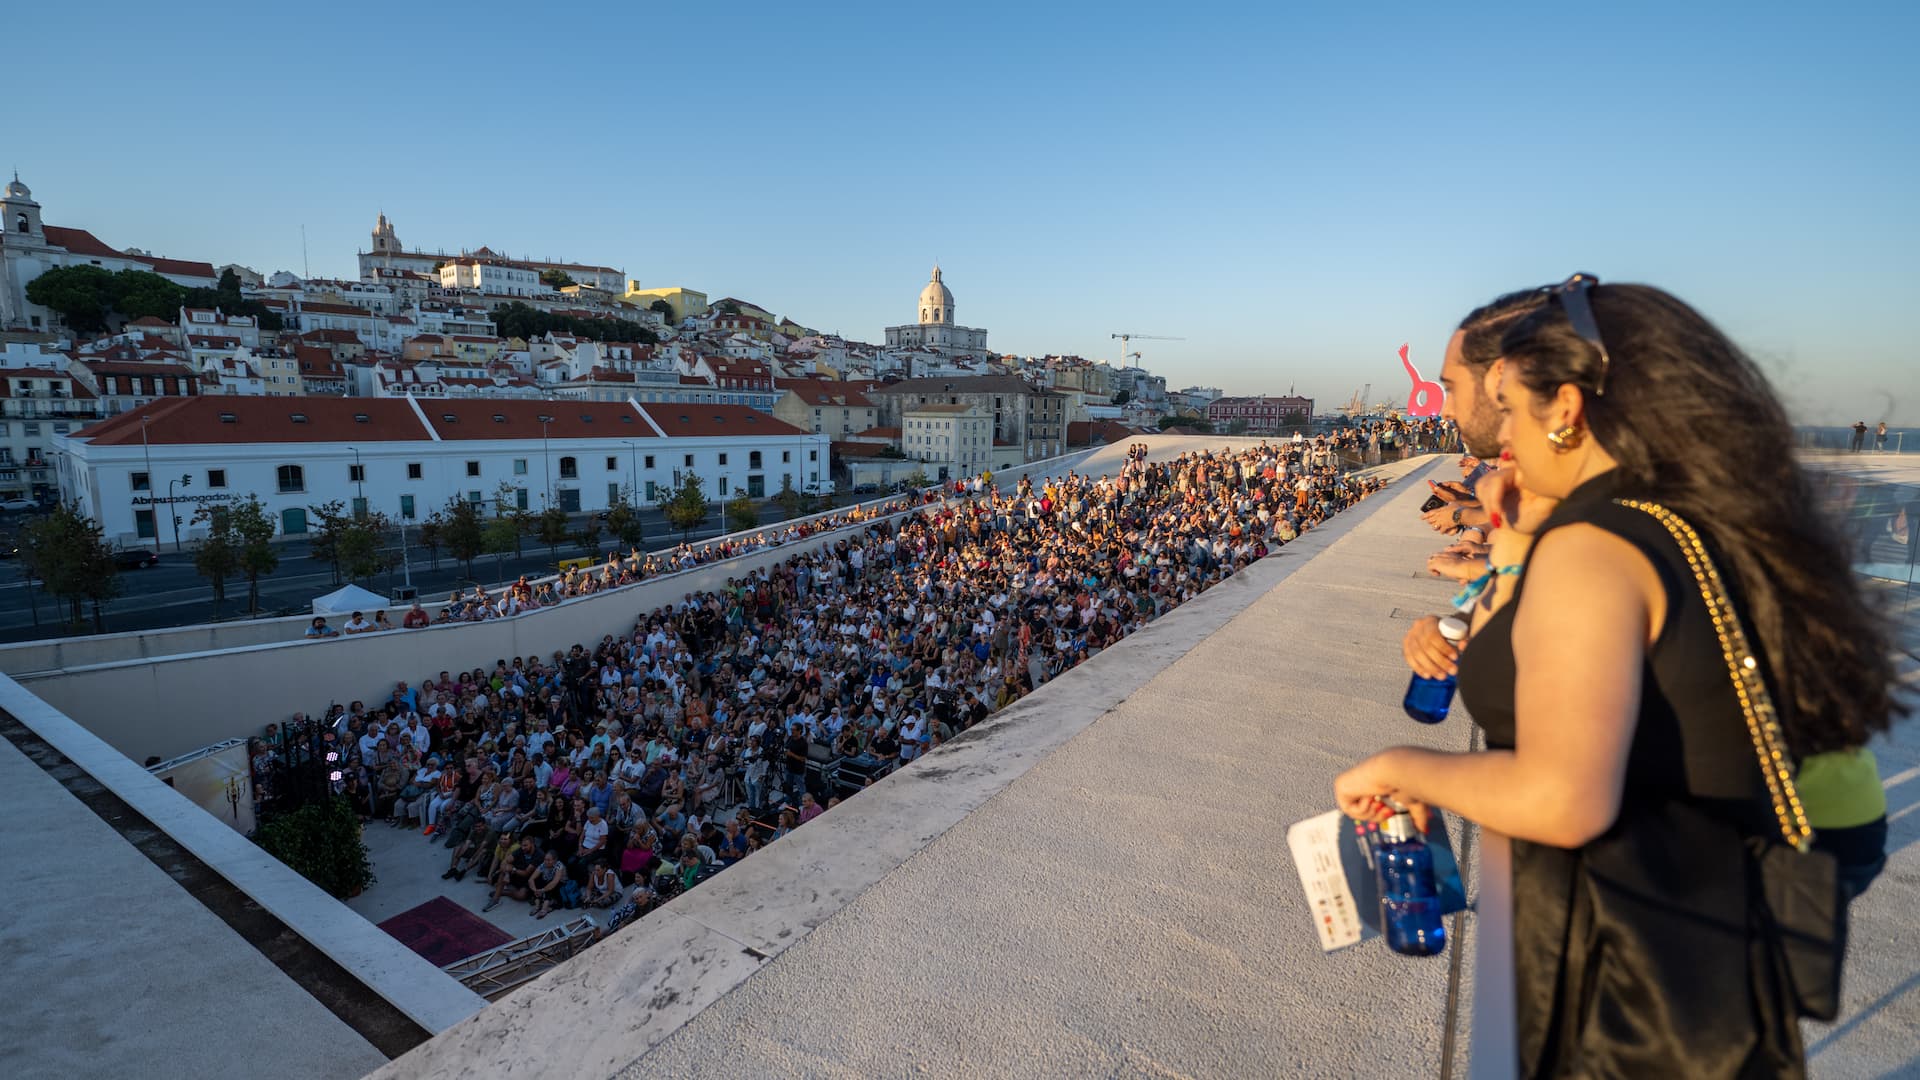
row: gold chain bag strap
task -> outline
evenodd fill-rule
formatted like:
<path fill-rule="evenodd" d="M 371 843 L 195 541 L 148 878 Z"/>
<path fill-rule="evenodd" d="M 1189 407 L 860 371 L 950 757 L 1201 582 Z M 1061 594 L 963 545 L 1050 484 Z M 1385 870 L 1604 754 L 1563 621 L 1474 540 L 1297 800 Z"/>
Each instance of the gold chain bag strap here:
<path fill-rule="evenodd" d="M 1681 517 L 1658 503 L 1620 498 L 1617 504 L 1647 513 L 1665 527 L 1679 547 L 1693 573 L 1719 642 L 1775 812 L 1784 846 L 1756 840 L 1754 854 L 1775 952 L 1802 1015 L 1828 1021 L 1838 1014 L 1840 977 L 1846 942 L 1846 904 L 1841 890 L 1836 859 L 1811 848 L 1814 833 L 1794 784 L 1795 765 L 1787 749 L 1773 702 L 1759 669 L 1758 659 L 1712 560 L 1697 531 Z"/>

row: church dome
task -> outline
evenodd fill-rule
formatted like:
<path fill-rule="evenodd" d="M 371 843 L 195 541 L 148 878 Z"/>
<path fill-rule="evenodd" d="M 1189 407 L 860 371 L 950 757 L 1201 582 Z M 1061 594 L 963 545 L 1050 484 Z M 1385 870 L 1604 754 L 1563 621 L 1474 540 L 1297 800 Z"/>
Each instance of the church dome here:
<path fill-rule="evenodd" d="M 942 282 L 941 271 L 937 265 L 933 268 L 931 280 L 919 296 L 920 323 L 952 323 L 954 319 L 953 309 L 954 301 L 952 293 Z"/>
<path fill-rule="evenodd" d="M 17 173 L 5 189 L 5 197 L 11 199 L 31 199 L 31 190 L 18 178 Z M 936 281 L 938 275 L 936 270 Z"/>

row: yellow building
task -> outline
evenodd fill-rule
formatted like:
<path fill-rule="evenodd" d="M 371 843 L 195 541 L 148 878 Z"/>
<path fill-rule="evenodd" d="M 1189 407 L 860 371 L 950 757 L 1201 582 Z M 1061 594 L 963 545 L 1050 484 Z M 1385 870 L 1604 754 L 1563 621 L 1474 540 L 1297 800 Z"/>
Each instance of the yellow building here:
<path fill-rule="evenodd" d="M 654 301 L 665 301 L 672 310 L 671 321 L 676 324 L 686 318 L 705 314 L 709 309 L 706 293 L 680 287 L 671 287 L 648 289 L 640 289 L 638 281 L 630 280 L 623 300 L 643 308 L 649 308 Z"/>

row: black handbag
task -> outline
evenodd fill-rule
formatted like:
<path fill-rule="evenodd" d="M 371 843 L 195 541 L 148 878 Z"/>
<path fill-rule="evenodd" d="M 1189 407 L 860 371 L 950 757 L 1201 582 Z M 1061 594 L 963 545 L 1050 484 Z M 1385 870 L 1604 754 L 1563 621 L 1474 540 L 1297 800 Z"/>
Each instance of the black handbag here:
<path fill-rule="evenodd" d="M 1781 838 L 1748 838 L 1751 917 L 1798 1016 L 1831 1022 L 1838 1014 L 1847 932 L 1847 907 L 1835 856 L 1810 849 L 1814 834 L 1794 785 L 1795 766 L 1785 744 L 1772 701 L 1740 619 L 1697 532 L 1674 512 L 1656 503 L 1618 499 L 1619 504 L 1648 513 L 1669 530 L 1690 566 L 1717 631 L 1735 693 L 1740 702 L 1780 828 Z"/>

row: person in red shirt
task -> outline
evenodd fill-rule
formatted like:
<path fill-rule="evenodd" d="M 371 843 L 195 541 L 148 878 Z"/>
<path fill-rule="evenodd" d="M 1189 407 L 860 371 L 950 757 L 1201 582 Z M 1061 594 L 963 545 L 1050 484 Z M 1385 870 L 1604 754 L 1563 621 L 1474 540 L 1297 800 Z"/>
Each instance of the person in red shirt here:
<path fill-rule="evenodd" d="M 403 622 L 403 627 L 409 629 L 425 628 L 430 625 L 431 619 L 418 602 L 416 601 L 405 616 Z"/>

